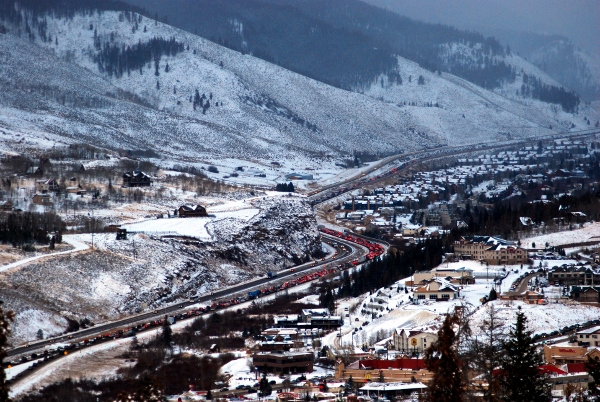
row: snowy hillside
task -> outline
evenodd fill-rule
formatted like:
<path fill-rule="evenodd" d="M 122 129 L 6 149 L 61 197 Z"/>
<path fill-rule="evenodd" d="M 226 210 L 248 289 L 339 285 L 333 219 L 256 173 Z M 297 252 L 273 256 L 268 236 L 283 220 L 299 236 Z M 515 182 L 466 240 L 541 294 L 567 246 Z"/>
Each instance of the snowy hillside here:
<path fill-rule="evenodd" d="M 169 128 L 140 130 L 149 143 L 175 153 L 226 155 L 242 158 L 292 158 L 300 154 L 346 154 L 357 148 L 373 152 L 389 152 L 442 144 L 436 133 L 414 137 L 406 128 L 410 126 L 420 127 L 411 117 L 397 108 L 360 95 L 332 88 L 258 59 L 243 55 L 163 24 L 139 17 L 139 29 L 132 33 L 132 24 L 116 12 L 105 12 L 91 17 L 78 15 L 71 19 L 48 19 L 48 31 L 54 40 L 46 43 L 61 60 L 76 62 L 93 74 L 107 79 L 113 87 L 138 95 L 151 109 L 135 112 L 130 116 L 143 116 L 149 126 L 160 125 L 165 119 Z M 186 50 L 174 56 L 160 58 L 159 77 L 155 75 L 154 63 L 150 63 L 141 71 L 132 71 L 130 75 L 112 79 L 100 73 L 92 58 L 94 54 L 94 33 L 100 41 L 128 46 L 156 38 L 172 38 L 185 45 Z M 210 99 L 211 106 L 204 115 L 202 110 L 195 111 L 189 100 L 197 91 Z M 23 56 L 23 64 L 30 62 L 25 54 L 12 54 L 15 47 L 31 46 L 27 43 L 16 45 L 14 38 L 2 38 L 9 42 L 3 49 L 10 59 Z M 29 72 L 32 80 L 43 80 L 42 76 Z M 63 63 L 47 60 L 49 68 Z M 118 136 L 113 134 L 109 140 L 119 143 Z M 48 70 L 47 75 L 58 75 Z M 169 72 L 164 71 L 168 62 Z"/>
<path fill-rule="evenodd" d="M 124 226 L 131 232 L 126 241 L 116 240 L 114 233 L 95 234 L 93 241 L 94 249 L 46 259 L 40 259 L 0 272 L 0 296 L 17 314 L 13 341 L 18 342 L 33 338 L 40 326 L 46 334 L 61 333 L 66 327 L 66 317 L 80 319 L 86 317 L 95 323 L 136 311 L 149 309 L 195 295 L 203 295 L 212 290 L 264 275 L 268 270 L 278 270 L 309 259 L 311 254 L 320 250 L 320 240 L 312 210 L 302 197 L 273 196 L 227 202 L 208 208 L 209 218 L 196 218 L 152 219 Z M 76 240 L 91 244 L 92 234 L 66 236 L 67 241 Z"/>
<path fill-rule="evenodd" d="M 434 75 L 403 59 L 398 61 L 404 84 L 372 85 L 365 95 L 337 89 L 256 58 L 233 51 L 196 36 L 144 17 L 117 12 L 102 12 L 65 19 L 46 16 L 48 40 L 31 42 L 8 35 L 0 35 L 0 48 L 4 66 L 0 78 L 8 90 L 0 97 L 3 112 L 0 116 L 7 151 L 22 152 L 37 146 L 50 147 L 66 142 L 88 142 L 111 148 L 139 149 L 154 148 L 164 159 L 218 164 L 224 158 L 249 160 L 267 165 L 273 160 L 282 160 L 288 167 L 313 165 L 309 158 L 323 159 L 326 154 L 340 159 L 355 150 L 386 154 L 446 144 L 469 144 L 548 133 L 550 128 L 571 127 L 573 117 L 538 101 L 518 102 L 485 90 L 449 74 Z M 120 77 L 99 70 L 97 59 L 100 49 L 122 49 L 148 43 L 154 38 L 173 39 L 184 47 L 182 52 L 155 58 L 139 69 L 129 70 Z M 208 108 L 196 107 L 196 92 Z M 418 76 L 424 76 L 423 86 L 418 83 Z M 422 107 L 429 102 L 440 107 Z"/>
<path fill-rule="evenodd" d="M 580 113 L 576 115 L 564 112 L 560 106 L 522 97 L 516 93 L 523 81 L 523 73 L 536 76 L 549 85 L 560 85 L 546 74 L 516 55 L 512 55 L 505 58 L 518 72 L 515 82 L 505 83 L 503 87 L 489 91 L 458 77 L 446 73 L 436 74 L 420 67 L 415 63 L 398 57 L 398 71 L 402 80 L 396 79 L 392 81 L 386 75 L 379 78 L 380 85 L 373 85 L 365 94 L 377 99 L 396 104 L 427 126 L 428 130 L 446 134 L 447 141 L 454 144 L 490 141 L 490 138 L 512 139 L 555 132 L 567 132 L 573 125 L 580 130 L 588 128 L 584 116 L 595 121 L 600 115 L 599 109 L 585 104 L 580 105 Z"/>
<path fill-rule="evenodd" d="M 559 39 L 546 44 L 533 52 L 530 56 L 530 61 L 566 85 L 574 89 L 584 97 L 588 99 L 597 100 L 600 95 L 600 60 L 577 48 L 569 41 L 565 39 Z"/>

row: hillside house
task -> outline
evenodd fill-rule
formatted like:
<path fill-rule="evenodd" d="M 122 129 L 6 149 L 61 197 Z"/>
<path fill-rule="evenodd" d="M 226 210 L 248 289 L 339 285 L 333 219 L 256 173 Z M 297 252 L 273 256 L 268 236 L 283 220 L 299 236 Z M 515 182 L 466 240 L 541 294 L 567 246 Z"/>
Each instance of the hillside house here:
<path fill-rule="evenodd" d="M 12 201 L 8 200 L 6 201 L 1 201 L 0 204 L 0 211 L 3 212 L 9 212 L 13 210 L 13 205 Z"/>
<path fill-rule="evenodd" d="M 181 205 L 178 210 L 178 214 L 181 218 L 186 217 L 204 217 L 208 216 L 206 209 L 203 206 L 199 205 Z"/>
<path fill-rule="evenodd" d="M 27 175 L 41 177 L 44 175 L 44 172 L 42 168 L 33 166 L 28 168 L 25 173 Z"/>
<path fill-rule="evenodd" d="M 596 326 L 589 328 L 580 330 L 576 332 L 577 343 L 581 346 L 600 346 L 600 326 Z"/>
<path fill-rule="evenodd" d="M 570 292 L 570 298 L 581 303 L 600 303 L 600 286 L 572 286 Z"/>
<path fill-rule="evenodd" d="M 128 187 L 142 187 L 149 186 L 153 183 L 151 177 L 143 172 L 139 171 L 130 171 L 132 172 L 127 172 L 123 174 L 122 178 L 123 182 L 123 186 Z"/>
<path fill-rule="evenodd" d="M 416 330 L 412 330 L 397 328 L 392 335 L 392 339 L 394 350 L 403 351 L 408 353 L 412 352 L 421 353 L 425 351 L 433 342 L 437 341 L 437 334 L 433 333 Z"/>
<path fill-rule="evenodd" d="M 61 189 L 58 183 L 55 179 L 48 179 L 46 180 L 37 180 L 36 183 L 36 190 L 41 192 L 42 193 L 53 192 L 57 192 Z"/>
<path fill-rule="evenodd" d="M 37 205 L 47 206 L 51 206 L 52 202 L 49 194 L 37 194 L 33 196 L 32 202 Z"/>
<path fill-rule="evenodd" d="M 428 281 L 414 289 L 414 297 L 418 300 L 447 301 L 458 298 L 459 294 L 458 288 L 445 279 L 436 278 Z"/>

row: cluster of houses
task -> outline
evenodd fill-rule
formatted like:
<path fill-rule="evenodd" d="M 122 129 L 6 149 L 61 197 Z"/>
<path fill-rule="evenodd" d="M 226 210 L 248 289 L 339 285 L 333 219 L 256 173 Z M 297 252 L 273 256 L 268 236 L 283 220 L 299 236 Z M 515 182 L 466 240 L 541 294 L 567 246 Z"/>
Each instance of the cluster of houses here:
<path fill-rule="evenodd" d="M 405 238 L 404 228 L 408 226 L 419 232 L 428 228 L 449 229 L 466 225 L 460 219 L 467 202 L 474 207 L 515 193 L 528 194 L 537 202 L 548 202 L 553 193 L 561 193 L 591 184 L 592 179 L 587 176 L 586 171 L 597 157 L 600 149 L 589 147 L 581 141 L 558 140 L 544 146 L 528 147 L 513 151 L 501 151 L 494 155 L 483 155 L 479 157 L 459 159 L 455 166 L 433 171 L 415 173 L 411 179 L 395 185 L 374 189 L 372 193 L 361 195 L 354 194 L 344 201 L 336 218 L 359 231 L 402 234 Z M 399 214 L 409 214 L 412 218 L 411 223 L 396 219 Z M 533 222 L 524 217 L 523 226 L 530 226 Z M 439 230 L 430 231 L 440 234 Z"/>

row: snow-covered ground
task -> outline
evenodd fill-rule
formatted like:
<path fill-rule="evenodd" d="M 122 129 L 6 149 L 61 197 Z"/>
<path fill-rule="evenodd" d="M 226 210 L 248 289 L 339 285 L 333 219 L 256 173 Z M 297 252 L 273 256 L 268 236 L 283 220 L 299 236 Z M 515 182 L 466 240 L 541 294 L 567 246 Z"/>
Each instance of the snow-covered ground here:
<path fill-rule="evenodd" d="M 259 210 L 248 205 L 247 209 L 237 211 L 214 213 L 214 217 L 198 217 L 182 218 L 160 219 L 155 219 L 142 222 L 124 225 L 121 227 L 132 232 L 140 232 L 148 234 L 159 233 L 167 233 L 175 235 L 194 237 L 204 241 L 211 241 L 212 237 L 208 232 L 205 225 L 211 221 L 215 225 L 218 221 L 231 218 L 240 220 L 247 221 L 257 214 Z"/>
<path fill-rule="evenodd" d="M 0 266 L 0 272 L 8 271 L 9 270 L 34 261 L 44 258 L 52 258 L 60 255 L 64 255 L 78 252 L 89 249 L 89 245 L 81 241 L 77 240 L 77 236 L 65 235 L 63 237 L 63 242 L 70 244 L 73 248 L 69 250 L 46 254 L 40 255 L 19 260 L 12 263 Z"/>
<path fill-rule="evenodd" d="M 589 223 L 584 223 L 582 228 L 547 234 L 537 235 L 521 239 L 522 244 L 526 247 L 536 248 L 532 245 L 534 242 L 537 248 L 544 248 L 546 243 L 550 246 L 559 246 L 567 244 L 585 242 L 596 241 L 600 242 L 600 222 L 587 222 Z"/>
<path fill-rule="evenodd" d="M 480 299 L 488 295 L 493 286 L 493 279 L 477 279 L 478 273 L 491 278 L 495 276 L 505 277 L 500 286 L 496 287 L 497 291 L 503 292 L 508 291 L 511 285 L 519 276 L 528 271 L 528 266 L 515 265 L 499 266 L 487 266 L 476 261 L 461 261 L 443 264 L 444 268 L 456 269 L 464 267 L 473 270 L 476 280 L 476 284 L 463 286 L 460 290 L 460 298 L 445 302 L 421 301 L 413 305 L 408 298 L 413 295 L 397 288 L 405 288 L 404 279 L 390 287 L 376 291 L 372 295 L 366 294 L 356 299 L 348 299 L 340 301 L 338 312 L 344 315 L 344 326 L 340 329 L 341 337 L 335 332 L 323 337 L 323 343 L 335 349 L 354 347 L 354 351 L 360 351 L 363 344 L 372 345 L 375 341 L 388 338 L 396 328 L 401 328 L 437 331 L 442 320 L 441 315 L 453 312 L 456 305 L 465 305 L 473 314 L 470 319 L 474 332 L 478 331 L 485 316 Z M 585 322 L 600 316 L 600 308 L 582 305 L 571 301 L 558 300 L 559 288 L 549 287 L 544 290 L 550 303 L 546 305 L 531 305 L 520 302 L 495 301 L 494 304 L 499 311 L 499 316 L 505 323 L 507 328 L 513 322 L 517 307 L 521 306 L 529 320 L 530 329 L 536 333 L 548 333 L 566 326 Z M 383 307 L 383 311 L 368 307 L 372 299 L 375 304 Z M 561 260 L 560 264 L 575 262 L 568 260 Z"/>

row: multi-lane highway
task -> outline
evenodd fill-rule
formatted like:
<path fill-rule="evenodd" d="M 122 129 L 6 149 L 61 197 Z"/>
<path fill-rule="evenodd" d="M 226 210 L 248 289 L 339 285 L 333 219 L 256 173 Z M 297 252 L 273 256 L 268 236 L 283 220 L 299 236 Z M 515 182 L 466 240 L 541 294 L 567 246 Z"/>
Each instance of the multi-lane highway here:
<path fill-rule="evenodd" d="M 502 148 L 528 145 L 544 139 L 559 137 L 567 137 L 571 139 L 600 134 L 599 128 L 568 133 L 539 136 L 525 139 L 497 142 L 498 143 L 464 146 L 464 145 L 452 147 L 448 146 L 408 153 L 392 155 L 374 163 L 370 167 L 351 178 L 325 186 L 309 194 L 309 199 L 316 208 L 323 203 L 344 193 L 367 185 L 372 186 L 388 179 L 393 175 L 399 175 L 414 167 L 414 163 L 420 163 L 453 156 L 457 156 L 474 152 L 482 152 Z M 399 160 L 406 160 L 402 166 L 393 166 L 389 164 Z M 378 170 L 382 170 L 379 175 L 373 176 Z"/>
<path fill-rule="evenodd" d="M 275 278 L 262 277 L 216 291 L 211 294 L 204 295 L 194 300 L 189 300 L 141 314 L 134 315 L 124 319 L 118 320 L 84 329 L 68 334 L 73 339 L 68 339 L 66 335 L 32 343 L 27 346 L 21 346 L 8 350 L 8 356 L 13 357 L 25 353 L 30 354 L 56 342 L 69 342 L 91 338 L 95 336 L 112 332 L 117 329 L 131 327 L 137 324 L 161 319 L 166 315 L 172 315 L 194 305 L 206 305 L 217 299 L 230 299 L 240 295 L 245 295 L 248 291 L 268 285 L 273 286 L 278 285 L 301 274 L 305 274 L 322 269 L 325 266 L 333 264 L 339 265 L 361 257 L 367 254 L 368 250 L 356 244 L 322 233 L 322 239 L 337 246 L 337 255 L 330 255 L 321 261 L 313 262 L 313 261 L 284 270 L 278 272 Z M 336 245 L 344 245 L 342 247 Z"/>

